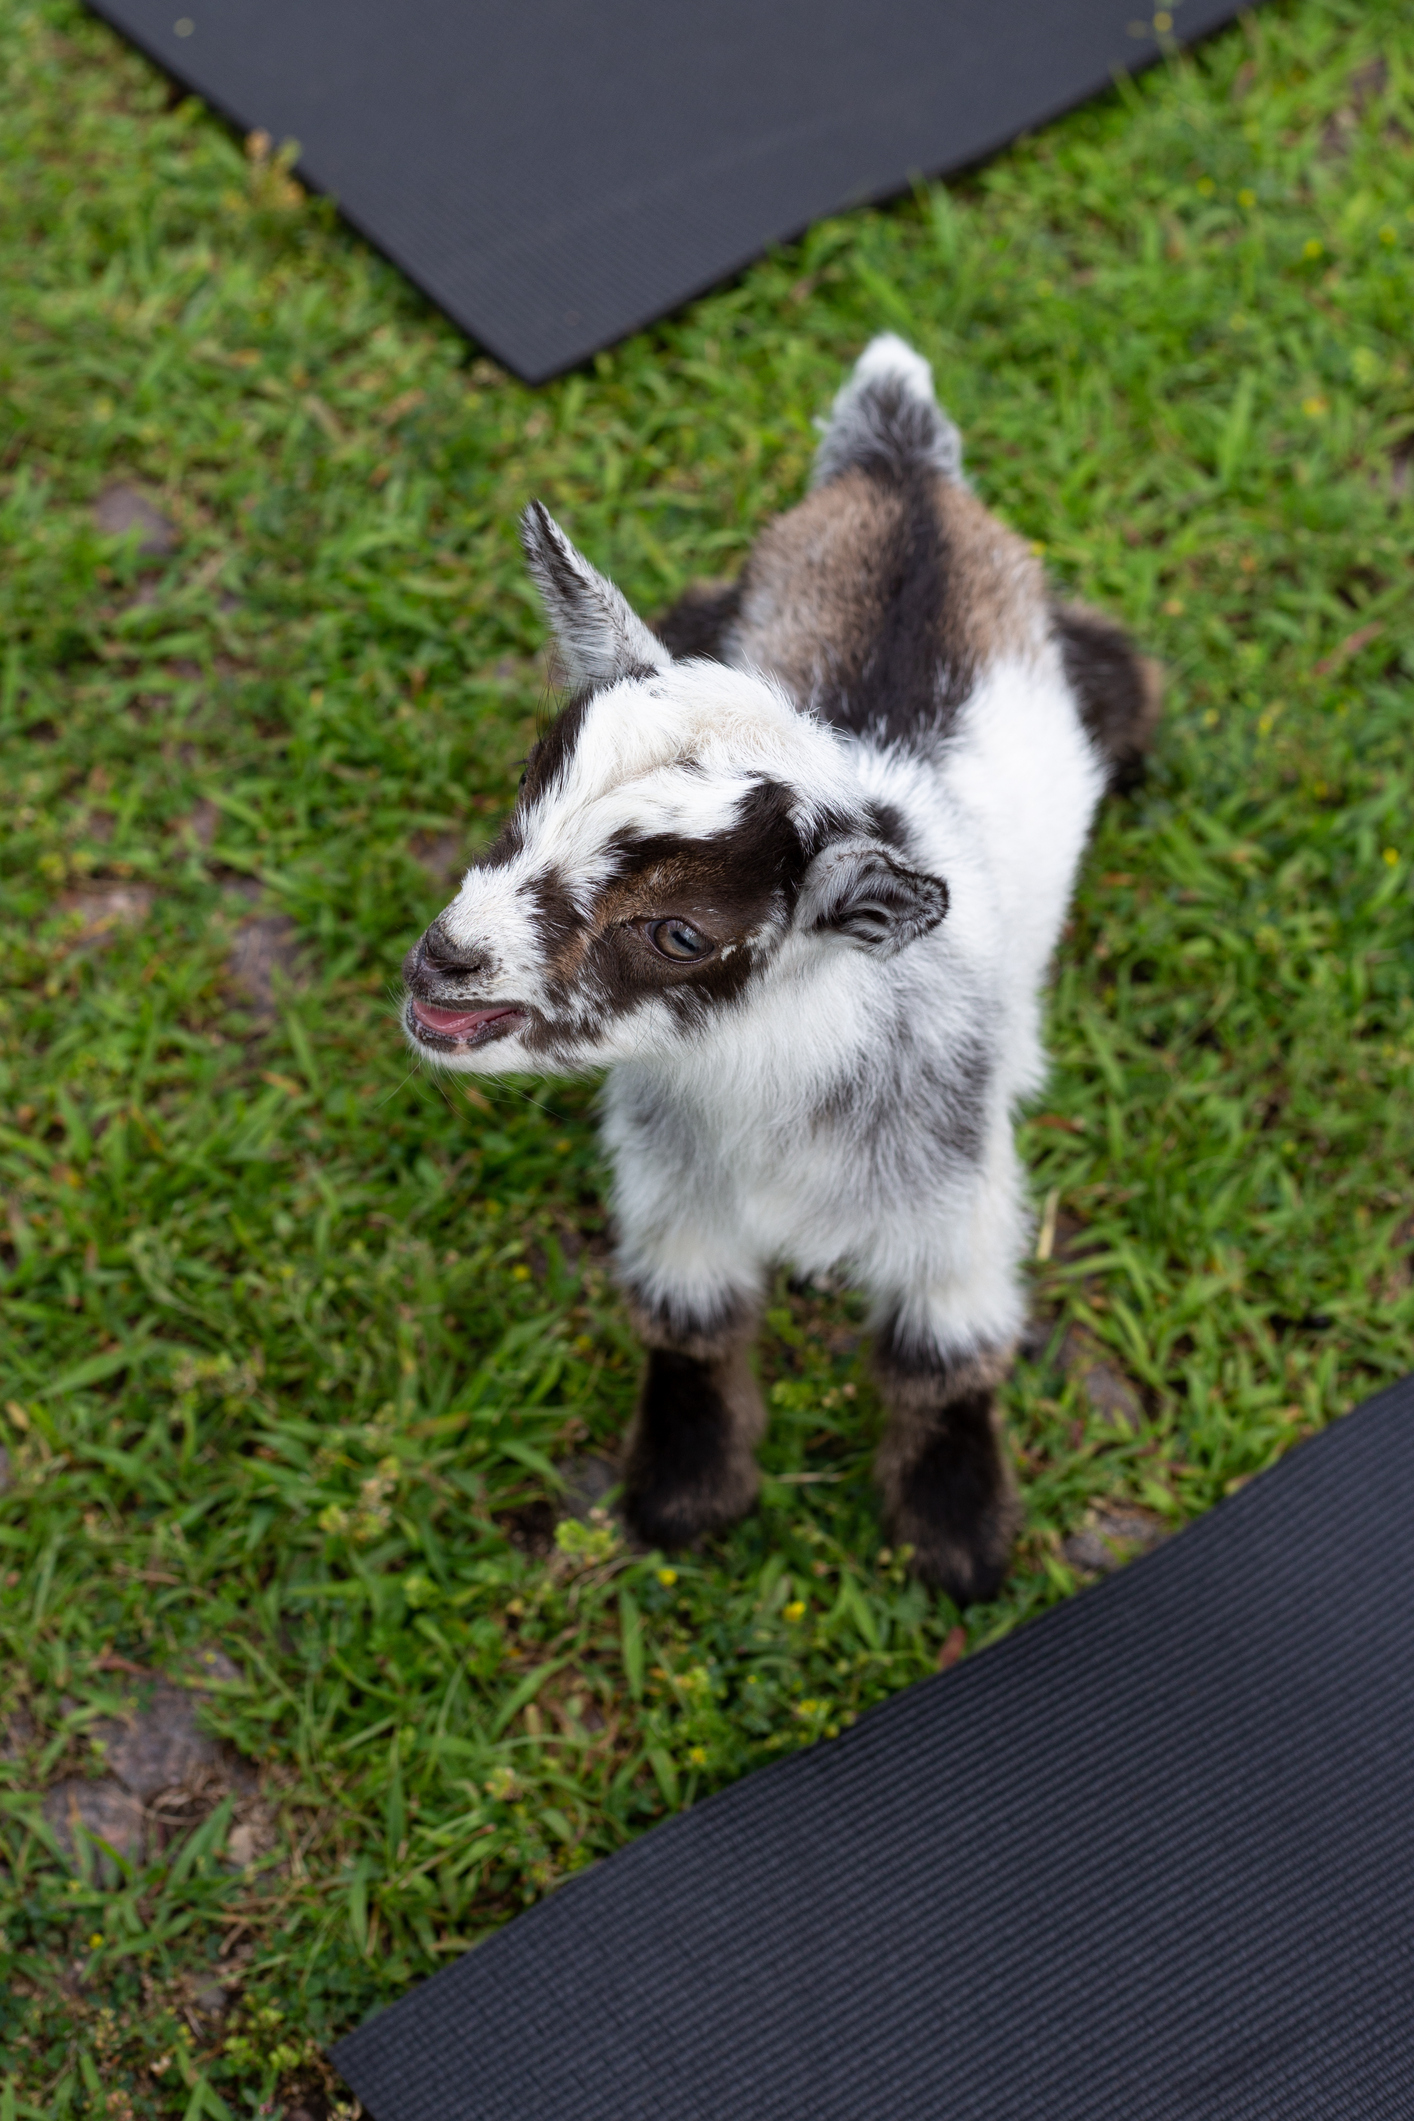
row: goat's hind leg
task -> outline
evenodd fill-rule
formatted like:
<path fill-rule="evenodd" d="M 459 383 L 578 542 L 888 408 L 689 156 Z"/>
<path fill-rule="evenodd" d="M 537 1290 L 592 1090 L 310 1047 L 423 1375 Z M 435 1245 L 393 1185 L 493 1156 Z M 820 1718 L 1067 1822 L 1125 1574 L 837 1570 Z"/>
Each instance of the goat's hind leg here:
<path fill-rule="evenodd" d="M 731 1525 L 752 1509 L 760 1486 L 754 1450 L 766 1428 L 766 1411 L 749 1357 L 757 1319 L 755 1301 L 736 1297 L 694 1314 L 685 1307 L 633 1303 L 634 1322 L 648 1349 L 647 1365 L 624 1455 L 624 1508 L 632 1529 L 649 1545 L 673 1549 Z"/>
<path fill-rule="evenodd" d="M 890 1535 L 898 1545 L 911 1545 L 913 1571 L 963 1605 L 997 1595 L 1022 1513 L 1002 1436 L 994 1389 L 1010 1369 L 1013 1350 L 1009 1342 L 974 1345 L 965 1353 L 949 1353 L 946 1338 L 905 1330 L 896 1315 L 875 1337 L 874 1367 L 889 1418 L 875 1463 Z"/>

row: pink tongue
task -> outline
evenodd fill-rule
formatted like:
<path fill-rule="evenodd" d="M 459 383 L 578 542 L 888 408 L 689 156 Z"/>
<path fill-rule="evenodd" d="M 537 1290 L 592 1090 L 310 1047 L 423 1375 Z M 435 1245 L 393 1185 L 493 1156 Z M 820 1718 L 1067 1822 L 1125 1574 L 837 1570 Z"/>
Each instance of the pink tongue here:
<path fill-rule="evenodd" d="M 445 1036 L 459 1037 L 473 1034 L 489 1021 L 516 1012 L 503 1008 L 474 1011 L 453 1011 L 440 1009 L 415 1000 L 414 1011 L 419 1021 L 427 1028 Z"/>

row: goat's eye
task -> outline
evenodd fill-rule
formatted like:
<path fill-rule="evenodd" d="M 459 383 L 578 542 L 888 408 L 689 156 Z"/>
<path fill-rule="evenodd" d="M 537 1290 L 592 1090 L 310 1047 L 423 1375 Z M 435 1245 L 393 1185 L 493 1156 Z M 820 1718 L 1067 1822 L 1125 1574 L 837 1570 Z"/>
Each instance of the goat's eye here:
<path fill-rule="evenodd" d="M 710 954 L 714 946 L 708 938 L 685 920 L 665 919 L 652 923 L 647 930 L 649 940 L 658 953 L 676 962 L 688 962 L 700 959 Z"/>

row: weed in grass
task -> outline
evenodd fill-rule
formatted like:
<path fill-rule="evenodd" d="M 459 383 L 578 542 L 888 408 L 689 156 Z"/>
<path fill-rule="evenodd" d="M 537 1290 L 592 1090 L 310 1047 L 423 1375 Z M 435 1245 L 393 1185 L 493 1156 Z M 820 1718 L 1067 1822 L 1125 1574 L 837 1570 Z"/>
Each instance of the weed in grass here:
<path fill-rule="evenodd" d="M 828 223 L 675 319 L 535 393 L 469 351 L 258 142 L 252 155 L 65 0 L 0 0 L 4 428 L 0 429 L 0 737 L 4 750 L 0 1171 L 5 1211 L 0 1568 L 0 2090 L 5 2116 L 223 2114 L 336 2097 L 317 2050 L 329 2034 L 676 1806 L 804 1743 L 1066 1595 L 1083 1572 L 1206 1506 L 1410 1361 L 1414 1025 L 1409 803 L 1413 45 L 1396 0 L 1280 3 L 945 189 Z M 1024 1129 L 1040 1220 L 1035 1340 L 1007 1395 L 1029 1523 L 1005 1597 L 962 1621 L 882 1551 L 867 1471 L 875 1419 L 849 1296 L 779 1289 L 762 1350 L 774 1415 L 762 1511 L 716 1547 L 670 1564 L 626 1551 L 580 1491 L 627 1418 L 637 1356 L 608 1277 L 589 1089 L 541 1083 L 442 1088 L 407 1070 L 392 1011 L 399 959 L 507 801 L 545 700 L 540 621 L 513 540 L 518 507 L 538 493 L 646 611 L 737 561 L 762 519 L 801 490 L 818 411 L 868 334 L 901 329 L 933 360 L 981 491 L 1043 549 L 1060 587 L 1110 608 L 1169 664 L 1169 713 L 1150 783 L 1101 822 L 1050 996 L 1053 1084 Z M 107 1771 L 93 1738 L 143 1698 L 143 1672 L 211 1677 L 200 1715 L 260 1776 L 259 1830 L 214 1783 L 182 1791 L 181 1831 L 123 1851 L 60 1841 L 41 1792 Z"/>

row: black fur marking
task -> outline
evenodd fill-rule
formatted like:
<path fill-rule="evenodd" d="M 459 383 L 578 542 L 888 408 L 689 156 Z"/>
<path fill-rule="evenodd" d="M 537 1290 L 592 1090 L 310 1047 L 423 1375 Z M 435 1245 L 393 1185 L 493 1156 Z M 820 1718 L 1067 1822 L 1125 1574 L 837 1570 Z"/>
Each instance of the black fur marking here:
<path fill-rule="evenodd" d="M 723 636 L 738 614 L 741 598 L 740 583 L 725 585 L 691 584 L 674 605 L 657 620 L 653 629 L 673 657 L 681 659 L 697 658 L 721 661 Z"/>
<path fill-rule="evenodd" d="M 1123 630 L 1097 614 L 1072 606 L 1055 606 L 1051 613 L 1067 679 L 1078 697 L 1083 724 L 1110 764 L 1110 789 L 1128 792 L 1143 779 L 1147 754 L 1160 712 L 1158 669 L 1140 656 Z"/>
<path fill-rule="evenodd" d="M 901 469 L 882 460 L 868 470 L 899 488 L 899 507 L 884 550 L 876 556 L 878 627 L 855 668 L 843 670 L 814 703 L 823 718 L 854 734 L 875 733 L 886 741 L 947 734 L 957 708 L 972 690 L 974 671 L 961 613 L 949 593 L 949 551 L 935 496 L 935 476 L 910 462 Z"/>
<path fill-rule="evenodd" d="M 915 1567 L 960 1603 L 993 1599 L 1001 1587 L 1007 1563 L 1006 1541 L 998 1521 L 1006 1493 L 1000 1448 L 992 1420 L 992 1393 L 977 1390 L 948 1404 L 938 1426 L 900 1481 L 894 1521 L 915 1547 Z"/>
<path fill-rule="evenodd" d="M 630 1523 L 641 1539 L 651 1546 L 676 1547 L 740 1515 L 733 1418 L 717 1382 L 715 1365 L 673 1350 L 650 1349 L 631 1451 L 625 1471 L 624 1507 Z"/>
<path fill-rule="evenodd" d="M 824 484 L 854 467 L 882 480 L 905 481 L 922 469 L 956 478 L 961 470 L 955 431 L 934 401 L 921 397 L 916 387 L 895 376 L 881 375 L 859 392 L 850 414 L 832 424 L 823 441 L 817 462 L 816 484 Z"/>
<path fill-rule="evenodd" d="M 872 800 L 864 806 L 870 832 L 884 845 L 907 860 L 911 858 L 912 836 L 904 814 L 888 801 Z"/>
<path fill-rule="evenodd" d="M 993 1057 L 982 1039 L 962 1040 L 950 1049 L 944 1063 L 926 1044 L 920 1049 L 905 1018 L 895 1022 L 857 1071 L 834 1081 L 811 1113 L 815 1131 L 840 1128 L 871 1147 L 872 1184 L 879 1196 L 905 1200 L 920 1189 L 930 1194 L 940 1174 L 980 1162 L 984 1149 Z"/>
<path fill-rule="evenodd" d="M 962 1604 L 995 1596 L 1003 1579 L 1020 1512 L 995 1417 L 993 1383 L 1006 1366 L 1003 1352 L 995 1349 L 949 1359 L 925 1338 L 903 1330 L 896 1315 L 876 1336 L 873 1364 L 891 1416 L 877 1461 L 892 1537 L 914 1547 L 913 1570 Z"/>
<path fill-rule="evenodd" d="M 517 808 L 524 811 L 566 779 L 594 692 L 587 688 L 575 695 L 562 709 L 534 746 L 527 761 Z"/>
<path fill-rule="evenodd" d="M 985 1146 L 987 1108 L 994 1062 L 992 1051 L 979 1039 L 957 1041 L 949 1052 L 946 1069 L 929 1053 L 917 1054 L 907 1076 L 918 1102 L 921 1139 L 927 1142 L 941 1163 L 979 1163 Z"/>
<path fill-rule="evenodd" d="M 495 839 L 476 864 L 477 868 L 492 869 L 510 865 L 523 850 L 525 844 L 523 831 L 517 816 L 513 815 L 504 821 Z M 522 776 L 522 788 L 526 779 Z"/>

